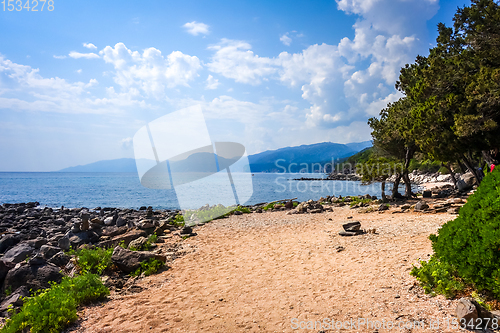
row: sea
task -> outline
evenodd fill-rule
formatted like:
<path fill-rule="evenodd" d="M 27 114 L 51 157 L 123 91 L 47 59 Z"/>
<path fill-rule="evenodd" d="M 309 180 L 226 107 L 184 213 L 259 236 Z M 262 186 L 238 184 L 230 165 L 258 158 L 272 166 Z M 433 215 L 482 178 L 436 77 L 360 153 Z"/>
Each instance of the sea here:
<path fill-rule="evenodd" d="M 6 203 L 39 202 L 41 206 L 56 208 L 63 206 L 68 208 L 83 207 L 91 209 L 98 207 L 112 207 L 137 209 L 143 206 L 151 206 L 155 209 L 180 209 L 178 197 L 174 189 L 150 189 L 142 186 L 137 173 L 98 173 L 40 172 L 0 172 L 0 204 Z M 254 173 L 252 177 L 253 193 L 248 200 L 239 204 L 249 205 L 280 200 L 297 198 L 298 201 L 317 200 L 322 197 L 331 196 L 352 196 L 369 194 L 380 198 L 381 192 L 380 183 L 364 184 L 358 181 L 350 181 L 328 180 L 314 181 L 296 180 L 302 178 L 325 178 L 327 175 L 316 173 Z M 196 193 L 189 198 L 184 198 L 182 209 L 196 209 L 202 206 L 198 197 L 210 196 L 222 189 L 217 184 L 206 188 L 201 187 L 196 189 Z M 233 178 L 236 183 L 239 177 L 248 177 L 248 174 L 233 173 Z M 390 192 L 390 185 L 385 191 Z"/>

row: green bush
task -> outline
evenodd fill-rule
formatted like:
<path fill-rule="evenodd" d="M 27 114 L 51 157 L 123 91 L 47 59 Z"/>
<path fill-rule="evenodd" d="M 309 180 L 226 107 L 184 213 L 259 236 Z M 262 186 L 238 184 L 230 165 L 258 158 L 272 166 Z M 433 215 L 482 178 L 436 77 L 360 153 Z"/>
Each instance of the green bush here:
<path fill-rule="evenodd" d="M 500 298 L 500 172 L 500 168 L 496 168 L 493 172 L 485 177 L 475 193 L 469 197 L 468 202 L 460 209 L 459 216 L 454 220 L 443 225 L 437 235 L 431 235 L 432 246 L 435 253 L 435 259 L 440 261 L 444 265 L 436 265 L 440 268 L 453 269 L 454 273 L 449 272 L 451 276 L 455 274 L 466 284 L 470 284 L 478 290 L 491 292 L 496 298 Z M 420 276 L 420 272 L 414 271 L 415 276 Z M 428 266 L 427 270 L 432 271 L 432 266 Z"/>
<path fill-rule="evenodd" d="M 99 277 L 93 274 L 89 273 L 72 278 L 64 277 L 60 284 L 53 283 L 51 288 L 35 293 L 32 298 L 27 298 L 19 313 L 14 314 L 11 319 L 7 320 L 5 325 L 0 331 L 3 333 L 11 333 L 20 332 L 27 328 L 32 332 L 59 332 L 77 319 L 77 307 L 81 304 L 85 304 L 102 298 L 109 295 L 109 291 L 102 283 Z"/>
<path fill-rule="evenodd" d="M 147 251 L 151 250 L 153 244 L 156 243 L 157 239 L 157 235 L 155 234 L 153 234 L 149 236 L 146 242 L 140 248 L 130 247 L 129 246 L 129 250 L 136 251 Z"/>
<path fill-rule="evenodd" d="M 101 248 L 87 249 L 84 248 L 76 251 L 71 249 L 68 253 L 76 256 L 76 262 L 78 266 L 83 274 L 87 273 L 91 273 L 101 275 L 105 270 L 105 269 L 111 265 L 111 257 L 113 252 L 113 248 L 105 249 Z"/>
<path fill-rule="evenodd" d="M 165 265 L 164 262 L 154 258 L 150 258 L 149 260 L 142 262 L 141 263 L 141 267 L 140 267 L 134 272 L 129 275 L 133 276 L 139 276 L 142 272 L 146 276 L 152 275 L 162 268 Z"/>
<path fill-rule="evenodd" d="M 460 279 L 456 275 L 456 271 L 450 264 L 441 262 L 433 255 L 429 261 L 430 262 L 420 261 L 421 267 L 416 267 L 414 266 L 410 274 L 418 279 L 425 292 L 425 293 L 434 295 L 437 294 L 442 294 L 449 298 L 453 297 L 460 291 L 464 290 L 464 285 Z"/>

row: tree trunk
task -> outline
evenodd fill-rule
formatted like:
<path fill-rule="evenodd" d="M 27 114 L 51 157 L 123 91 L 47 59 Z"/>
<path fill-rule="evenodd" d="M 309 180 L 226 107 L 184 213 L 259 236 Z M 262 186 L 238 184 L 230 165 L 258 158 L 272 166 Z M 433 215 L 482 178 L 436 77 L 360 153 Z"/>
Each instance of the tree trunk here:
<path fill-rule="evenodd" d="M 481 183 L 481 179 L 477 171 L 474 167 L 472 163 L 464 154 L 463 157 L 464 162 L 466 166 L 473 175 L 478 185 Z"/>
<path fill-rule="evenodd" d="M 448 170 L 450 174 L 455 187 L 456 189 L 457 187 L 457 182 L 454 171 L 452 169 L 449 163 L 446 164 L 442 163 L 441 163 L 443 167 L 444 167 Z"/>
<path fill-rule="evenodd" d="M 407 198 L 411 198 L 412 194 L 411 186 L 411 182 L 409 177 L 408 172 L 406 169 L 403 173 L 403 176 L 402 176 L 405 183 L 405 197 Z"/>
<path fill-rule="evenodd" d="M 457 164 L 458 164 L 462 172 L 462 174 L 465 174 L 467 171 L 463 164 L 460 160 L 457 160 Z"/>
<path fill-rule="evenodd" d="M 487 163 L 487 167 L 488 173 L 490 169 L 492 164 L 496 164 L 494 163 L 496 162 L 492 156 L 489 151 L 484 151 L 483 149 L 482 154 L 484 161 Z"/>
<path fill-rule="evenodd" d="M 397 194 L 399 193 L 399 186 L 401 179 L 402 175 L 400 173 L 396 173 L 396 177 L 394 183 L 392 191 L 392 198 L 395 199 Z"/>
<path fill-rule="evenodd" d="M 386 179 L 382 180 L 381 185 L 381 192 L 382 200 L 383 202 L 387 202 L 387 198 L 385 192 L 385 184 L 386 184 L 385 180 Z"/>

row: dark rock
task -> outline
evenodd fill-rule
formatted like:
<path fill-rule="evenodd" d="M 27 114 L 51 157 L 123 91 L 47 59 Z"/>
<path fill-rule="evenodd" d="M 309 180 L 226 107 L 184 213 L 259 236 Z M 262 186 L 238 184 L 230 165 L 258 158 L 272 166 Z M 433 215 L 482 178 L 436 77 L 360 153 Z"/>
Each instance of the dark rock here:
<path fill-rule="evenodd" d="M 111 259 L 114 264 L 122 271 L 128 273 L 134 272 L 136 270 L 140 267 L 141 262 L 154 258 L 161 261 L 166 262 L 166 257 L 161 255 L 156 254 L 151 252 L 143 251 L 133 251 L 125 249 L 117 245 L 114 250 Z"/>
<path fill-rule="evenodd" d="M 284 207 L 287 209 L 292 209 L 293 207 L 293 202 L 291 201 L 289 201 L 285 203 Z"/>
<path fill-rule="evenodd" d="M 464 319 L 466 323 L 468 323 L 471 319 L 474 323 L 478 317 L 478 312 L 475 305 L 472 303 L 470 299 L 466 298 L 461 298 L 458 302 L 456 310 L 456 314 L 459 322 L 463 319 Z"/>
<path fill-rule="evenodd" d="M 118 219 L 116 221 L 116 226 L 119 227 L 126 225 L 127 223 L 126 219 L 122 218 L 123 217 L 118 217 Z"/>
<path fill-rule="evenodd" d="M 361 229 L 356 231 L 341 231 L 340 230 L 339 235 L 344 236 L 354 236 L 362 233 Z"/>
<path fill-rule="evenodd" d="M 475 184 L 475 179 L 472 173 L 468 172 L 470 173 L 466 173 L 460 177 L 457 182 L 457 187 L 459 191 L 466 191 L 472 189 L 474 184 Z"/>
<path fill-rule="evenodd" d="M 146 243 L 148 239 L 145 237 L 142 236 L 138 238 L 134 240 L 133 240 L 129 243 L 128 248 L 130 248 L 141 249 Z"/>
<path fill-rule="evenodd" d="M 154 224 L 149 220 L 140 220 L 136 225 L 138 228 L 143 229 L 149 229 L 154 228 Z"/>
<path fill-rule="evenodd" d="M 103 236 L 113 237 L 118 235 L 126 233 L 128 229 L 126 226 L 119 227 L 115 226 L 111 226 L 106 228 L 105 228 L 102 233 Z"/>
<path fill-rule="evenodd" d="M 69 238 L 70 237 L 64 236 L 58 240 L 58 245 L 62 250 L 66 251 L 70 249 L 70 245 L 71 245 Z"/>
<path fill-rule="evenodd" d="M 18 235 L 10 234 L 6 234 L 8 235 L 4 235 L 0 240 L 0 253 L 4 253 L 6 250 L 12 246 L 16 245 L 20 241 L 20 237 Z"/>
<path fill-rule="evenodd" d="M 14 263 L 5 261 L 4 260 L 0 260 L 0 284 L 2 284 L 9 270 L 13 268 L 15 265 Z"/>
<path fill-rule="evenodd" d="M 45 259 L 49 259 L 51 258 L 57 253 L 61 251 L 61 249 L 57 247 L 48 245 L 42 245 L 40 249 L 40 253 Z"/>
<path fill-rule="evenodd" d="M 54 265 L 59 267 L 63 267 L 70 261 L 71 257 L 65 254 L 63 254 L 65 253 L 61 251 L 57 253 L 48 260 L 49 263 L 54 264 Z"/>
<path fill-rule="evenodd" d="M 385 204 L 380 204 L 378 208 L 378 211 L 384 211 L 389 209 L 389 207 Z"/>
<path fill-rule="evenodd" d="M 187 226 L 186 226 L 182 228 L 180 232 L 181 235 L 189 235 L 193 233 L 193 231 L 191 227 Z"/>
<path fill-rule="evenodd" d="M 143 230 L 130 230 L 124 234 L 118 235 L 109 240 L 99 242 L 99 247 L 113 247 L 123 242 L 125 246 L 128 246 L 131 241 L 138 238 L 142 236 L 147 236 L 147 233 Z"/>
<path fill-rule="evenodd" d="M 361 226 L 361 223 L 358 221 L 353 221 L 355 222 L 351 222 L 343 224 L 342 226 L 345 231 L 356 231 L 360 230 Z"/>
<path fill-rule="evenodd" d="M 34 253 L 35 249 L 35 248 L 25 243 L 20 243 L 12 248 L 8 251 L 6 252 L 2 258 L 5 262 L 6 261 L 14 263 L 18 263 L 23 261 Z"/>
<path fill-rule="evenodd" d="M 424 191 L 423 192 L 423 197 L 426 198 L 431 198 L 432 196 L 432 191 L 428 190 Z"/>
<path fill-rule="evenodd" d="M 51 264 L 39 265 L 30 265 L 23 263 L 8 271 L 3 286 L 3 290 L 9 289 L 14 290 L 24 285 L 28 290 L 32 289 L 34 291 L 41 289 L 49 288 L 50 286 L 49 282 L 60 282 L 62 277 L 60 270 L 57 266 Z"/>
<path fill-rule="evenodd" d="M 37 237 L 36 239 L 28 240 L 26 243 L 38 250 L 41 246 L 46 244 L 47 243 L 47 239 L 42 237 Z"/>
<path fill-rule="evenodd" d="M 235 215 L 243 215 L 243 212 L 237 210 L 232 213 Z"/>
<path fill-rule="evenodd" d="M 21 287 L 17 288 L 14 292 L 4 299 L 0 305 L 0 312 L 5 313 L 9 308 L 12 304 L 12 307 L 18 307 L 22 306 L 24 302 L 22 298 L 30 296 L 30 293 L 26 286 L 19 286 Z"/>
<path fill-rule="evenodd" d="M 308 209 L 308 212 L 312 214 L 321 213 L 322 211 L 322 209 L 319 209 L 316 208 L 312 209 Z"/>

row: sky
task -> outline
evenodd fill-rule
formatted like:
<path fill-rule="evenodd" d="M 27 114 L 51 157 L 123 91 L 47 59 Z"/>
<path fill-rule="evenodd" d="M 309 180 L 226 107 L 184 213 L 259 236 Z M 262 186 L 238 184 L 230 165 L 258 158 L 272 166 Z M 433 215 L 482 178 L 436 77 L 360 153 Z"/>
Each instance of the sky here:
<path fill-rule="evenodd" d="M 437 23 L 442 22 L 450 26 L 457 7 L 469 6 L 470 1 L 422 0 L 248 1 L 60 1 L 40 1 L 33 12 L 34 1 L 13 1 L 10 8 L 7 1 L 0 5 L 0 151 L 0 171 L 55 171 L 66 167 L 125 157 L 134 157 L 133 137 L 141 127 L 162 116 L 190 106 L 201 105 L 212 141 L 237 141 L 245 146 L 248 154 L 284 147 L 330 141 L 340 143 L 360 142 L 371 139 L 367 119 L 378 115 L 385 106 L 401 97 L 394 87 L 401 67 L 414 61 L 417 55 L 427 55 L 437 36 Z"/>

